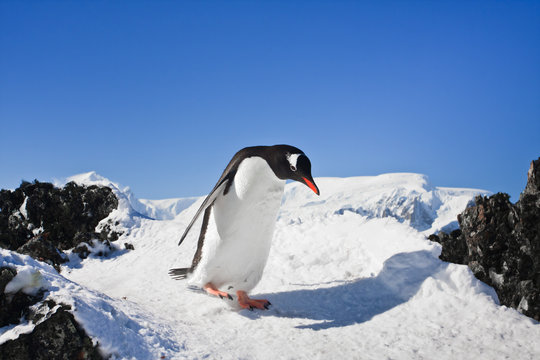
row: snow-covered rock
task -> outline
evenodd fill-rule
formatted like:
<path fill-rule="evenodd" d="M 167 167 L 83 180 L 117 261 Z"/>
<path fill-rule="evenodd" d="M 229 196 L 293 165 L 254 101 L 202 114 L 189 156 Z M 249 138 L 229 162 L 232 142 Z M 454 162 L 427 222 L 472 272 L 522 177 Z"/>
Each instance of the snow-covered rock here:
<path fill-rule="evenodd" d="M 468 265 L 477 278 L 494 287 L 501 302 L 535 319 L 540 321 L 540 158 L 532 162 L 528 174 L 528 182 L 518 201 L 514 205 L 510 202 L 508 194 L 498 193 L 489 197 L 476 197 L 475 206 L 465 209 L 458 217 L 460 230 L 431 236 L 429 238 L 440 243 L 443 247 L 440 258 L 447 261 Z"/>
<path fill-rule="evenodd" d="M 122 187 L 118 184 L 100 175 L 93 171 L 76 175 L 69 177 L 64 181 L 56 181 L 56 186 L 62 186 L 71 181 L 80 185 L 84 185 L 88 186 L 93 185 L 104 186 L 110 188 L 116 196 L 118 200 L 118 207 L 106 218 L 101 221 L 96 228 L 96 232 L 100 232 L 103 228 L 109 228 L 120 233 L 128 232 L 132 228 L 139 226 L 141 218 L 147 218 L 146 211 L 147 207 L 138 200 L 131 191 L 129 187 Z"/>
<path fill-rule="evenodd" d="M 71 182 L 60 188 L 46 182 L 22 182 L 20 187 L 12 191 L 4 190 L 0 192 L 0 247 L 27 254 L 56 266 L 68 260 L 64 251 L 72 249 L 83 243 L 89 243 L 97 239 L 102 242 L 107 243 L 118 238 L 118 233 L 101 228 L 96 232 L 96 227 L 118 207 L 118 201 L 116 196 L 109 188 L 97 186 L 81 186 Z"/>
<path fill-rule="evenodd" d="M 154 358 L 155 351 L 159 352 L 161 347 L 165 346 L 170 350 L 179 348 L 168 340 L 168 331 L 166 325 L 158 326 L 159 320 L 152 317 L 151 321 L 155 321 L 153 328 L 148 328 L 148 315 L 137 306 L 126 299 L 113 299 L 103 293 L 90 290 L 87 286 L 82 286 L 69 280 L 60 274 L 50 265 L 37 261 L 29 256 L 20 254 L 0 248 L 0 267 L 8 267 L 16 269 L 18 275 L 6 285 L 6 292 L 14 292 L 20 290 L 31 292 L 45 288 L 44 300 L 51 300 L 58 304 L 64 304 L 70 306 L 76 320 L 94 340 L 94 344 L 98 343 L 103 352 L 110 355 L 119 354 L 120 358 Z M 40 322 L 36 322 L 23 318 L 21 324 L 5 326 L 0 329 L 0 345 L 21 335 L 31 333 Z"/>

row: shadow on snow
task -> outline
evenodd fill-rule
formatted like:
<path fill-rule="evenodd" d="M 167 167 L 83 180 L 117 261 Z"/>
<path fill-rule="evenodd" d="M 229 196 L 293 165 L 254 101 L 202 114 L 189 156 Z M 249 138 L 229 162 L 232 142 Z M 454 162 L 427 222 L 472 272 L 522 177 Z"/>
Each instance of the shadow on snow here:
<path fill-rule="evenodd" d="M 368 321 L 377 315 L 385 312 L 407 301 L 416 294 L 424 280 L 446 267 L 447 263 L 440 261 L 429 250 L 397 254 L 386 260 L 382 270 L 376 277 L 364 278 L 327 288 L 303 290 L 296 290 L 278 293 L 258 294 L 254 298 L 264 298 L 270 300 L 275 306 L 268 311 L 260 312 L 241 311 L 243 315 L 253 319 L 263 316 L 269 316 L 315 320 L 320 322 L 297 326 L 297 328 L 306 328 L 316 330 L 347 326 Z"/>

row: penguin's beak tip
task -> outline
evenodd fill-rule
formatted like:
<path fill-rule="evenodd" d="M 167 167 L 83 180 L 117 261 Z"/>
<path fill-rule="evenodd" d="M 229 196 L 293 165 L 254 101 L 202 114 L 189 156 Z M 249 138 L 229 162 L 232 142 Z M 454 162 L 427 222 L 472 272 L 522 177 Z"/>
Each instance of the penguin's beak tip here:
<path fill-rule="evenodd" d="M 311 181 L 305 177 L 303 177 L 304 182 L 316 195 L 320 196 L 320 192 L 318 188 L 314 183 L 315 182 Z"/>

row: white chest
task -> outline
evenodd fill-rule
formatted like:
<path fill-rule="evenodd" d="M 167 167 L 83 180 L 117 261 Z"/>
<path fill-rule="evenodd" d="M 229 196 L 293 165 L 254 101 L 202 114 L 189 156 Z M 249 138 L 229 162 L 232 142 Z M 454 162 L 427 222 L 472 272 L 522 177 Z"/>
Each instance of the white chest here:
<path fill-rule="evenodd" d="M 224 238 L 235 235 L 240 237 L 249 236 L 255 231 L 264 233 L 265 228 L 272 224 L 270 231 L 273 232 L 273 226 L 281 201 L 284 189 L 285 181 L 277 178 L 265 160 L 258 157 L 253 157 L 243 160 L 238 169 L 233 182 L 226 195 L 218 198 L 214 205 L 214 213 L 218 232 Z"/>

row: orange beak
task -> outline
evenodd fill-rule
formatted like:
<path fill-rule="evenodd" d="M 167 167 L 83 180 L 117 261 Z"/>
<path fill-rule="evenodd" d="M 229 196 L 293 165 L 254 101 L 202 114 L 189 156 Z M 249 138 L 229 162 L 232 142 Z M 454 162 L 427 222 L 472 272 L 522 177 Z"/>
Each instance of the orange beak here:
<path fill-rule="evenodd" d="M 320 195 L 319 189 L 317 187 L 313 182 L 304 177 L 302 177 L 302 178 L 307 186 L 314 192 L 316 193 L 314 194 Z"/>

